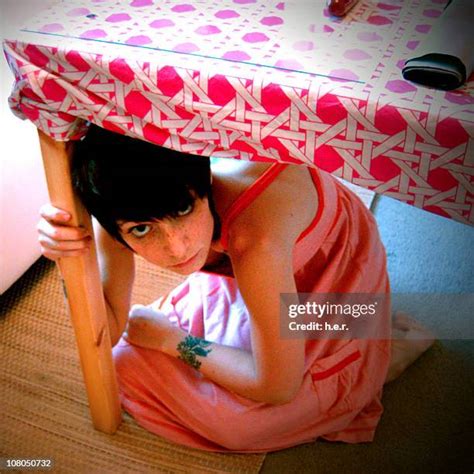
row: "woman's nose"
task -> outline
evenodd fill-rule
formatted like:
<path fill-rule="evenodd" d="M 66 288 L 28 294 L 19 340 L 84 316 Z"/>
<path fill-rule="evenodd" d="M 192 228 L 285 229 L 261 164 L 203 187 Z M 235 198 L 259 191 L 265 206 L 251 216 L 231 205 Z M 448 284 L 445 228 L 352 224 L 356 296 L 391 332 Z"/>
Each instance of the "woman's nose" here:
<path fill-rule="evenodd" d="M 170 256 L 179 260 L 186 258 L 187 247 L 185 234 L 179 227 L 171 226 L 163 232 L 163 246 L 166 251 Z"/>

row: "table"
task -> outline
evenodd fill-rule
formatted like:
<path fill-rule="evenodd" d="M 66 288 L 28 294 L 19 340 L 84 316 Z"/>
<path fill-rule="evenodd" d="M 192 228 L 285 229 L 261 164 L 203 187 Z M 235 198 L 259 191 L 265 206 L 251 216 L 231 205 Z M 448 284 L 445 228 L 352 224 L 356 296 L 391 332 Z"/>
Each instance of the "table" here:
<path fill-rule="evenodd" d="M 193 154 L 249 160 L 284 162 L 319 167 L 348 181 L 464 223 L 474 224 L 474 78 L 455 92 L 437 91 L 403 81 L 400 70 L 441 14 L 446 0 L 361 0 L 344 20 L 329 18 L 322 2 L 264 0 L 126 0 L 73 0 L 58 3 L 30 21 L 15 37 L 4 41 L 4 51 L 17 80 L 9 102 L 13 112 L 38 126 L 52 202 L 73 211 L 75 222 L 91 225 L 68 184 L 68 142 L 83 135 L 85 119 L 108 129 Z M 118 425 L 120 416 L 103 299 L 94 255 L 87 261 L 81 258 L 61 262 L 95 426 L 112 433 Z"/>
<path fill-rule="evenodd" d="M 329 18 L 322 2 L 239 0 L 212 1 L 94 0 L 68 1 L 54 6 L 27 23 L 21 34 L 3 45 L 18 82 L 9 103 L 14 111 L 58 141 L 79 137 L 77 118 L 89 120 L 110 129 L 137 136 L 158 144 L 193 153 L 251 160 L 266 160 L 315 165 L 356 184 L 465 223 L 474 223 L 474 141 L 474 78 L 456 92 L 433 90 L 404 81 L 399 71 L 442 12 L 445 0 L 384 0 L 362 0 L 344 20 Z"/>

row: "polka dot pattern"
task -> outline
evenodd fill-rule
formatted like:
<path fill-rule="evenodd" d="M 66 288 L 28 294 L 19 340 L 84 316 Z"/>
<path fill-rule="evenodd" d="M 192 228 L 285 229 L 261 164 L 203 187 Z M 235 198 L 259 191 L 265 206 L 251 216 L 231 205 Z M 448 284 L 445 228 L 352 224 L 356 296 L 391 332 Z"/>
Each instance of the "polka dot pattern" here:
<path fill-rule="evenodd" d="M 390 91 L 396 93 L 400 93 L 411 92 L 416 90 L 416 86 L 413 85 L 406 81 L 402 80 L 392 80 L 387 83 L 386 89 Z"/>
<path fill-rule="evenodd" d="M 151 22 L 149 25 L 152 28 L 157 28 L 155 29 L 171 27 L 175 26 L 175 24 L 172 20 L 168 19 L 159 19 Z"/>
<path fill-rule="evenodd" d="M 88 15 L 91 12 L 86 8 L 74 8 L 76 9 L 69 10 L 66 14 L 67 16 L 72 17 L 79 17 Z"/>
<path fill-rule="evenodd" d="M 387 45 L 396 32 L 400 22 L 407 26 L 410 9 L 403 0 L 360 1 L 343 20 L 330 17 L 322 2 L 301 2 L 269 0 L 224 0 L 211 2 L 207 0 L 161 0 L 128 0 L 121 2 L 109 0 L 84 0 L 76 8 L 51 9 L 35 23 L 36 30 L 46 34 L 66 34 L 73 37 L 181 53 L 273 67 L 327 76 L 337 80 L 367 82 L 378 76 L 381 65 L 389 61 L 391 50 L 387 50 Z M 406 57 L 413 54 L 420 42 L 420 35 L 427 35 L 443 9 L 444 0 L 426 0 L 418 9 L 418 22 L 411 26 L 412 35 L 406 35 L 396 44 L 403 45 Z M 385 88 L 388 92 L 409 93 L 411 89 L 391 81 Z M 393 69 L 399 74 L 402 57 L 393 61 Z M 400 80 L 399 75 L 388 80 Z"/>
<path fill-rule="evenodd" d="M 129 15 L 126 13 L 116 13 L 118 14 L 113 14 L 106 18 L 106 21 L 113 23 L 125 21 L 127 21 L 131 19 L 130 15 Z"/>
<path fill-rule="evenodd" d="M 417 32 L 422 33 L 428 33 L 431 29 L 431 25 L 425 24 L 420 24 L 415 27 L 415 28 Z"/>
<path fill-rule="evenodd" d="M 280 25 L 284 23 L 284 21 L 281 17 L 273 16 L 268 16 L 270 17 L 265 17 L 259 22 L 263 25 L 269 26 L 273 26 Z"/>
<path fill-rule="evenodd" d="M 40 32 L 47 33 L 57 33 L 63 30 L 64 28 L 61 24 L 57 23 L 49 23 L 51 24 L 46 24 L 41 27 Z"/>
<path fill-rule="evenodd" d="M 178 5 L 174 7 L 171 8 L 171 11 L 178 13 L 183 13 L 195 11 L 196 9 L 193 5 L 189 4 L 181 4 L 183 5 Z"/>
<path fill-rule="evenodd" d="M 269 37 L 267 36 L 263 33 L 249 33 L 244 35 L 243 34 L 242 39 L 246 42 L 251 43 L 255 43 L 264 42 L 269 40 Z"/>
<path fill-rule="evenodd" d="M 106 38 L 107 36 L 107 32 L 101 29 L 93 29 L 91 30 L 87 30 L 82 33 L 80 37 L 86 39 L 97 39 Z"/>
<path fill-rule="evenodd" d="M 193 43 L 181 43 L 174 46 L 173 51 L 174 51 L 182 53 L 189 53 L 189 54 L 198 52 L 199 51 L 199 47 Z"/>
<path fill-rule="evenodd" d="M 234 10 L 221 10 L 216 13 L 215 12 L 215 17 L 219 19 L 224 20 L 234 18 L 236 18 L 240 16 L 239 13 Z"/>
<path fill-rule="evenodd" d="M 359 49 L 349 49 L 344 52 L 344 57 L 347 59 L 357 61 L 365 60 L 371 58 L 370 54 L 369 54 L 363 50 Z"/>
<path fill-rule="evenodd" d="M 131 7 L 143 7 L 152 6 L 153 4 L 153 0 L 133 0 L 130 4 Z"/>
<path fill-rule="evenodd" d="M 151 38 L 145 35 L 138 35 L 136 36 L 132 36 L 128 38 L 125 42 L 126 44 L 133 45 L 147 45 L 152 43 L 152 42 Z"/>
<path fill-rule="evenodd" d="M 196 29 L 195 32 L 200 35 L 214 35 L 220 33 L 221 31 L 217 26 L 213 25 L 204 25 L 206 26 L 201 26 Z"/>

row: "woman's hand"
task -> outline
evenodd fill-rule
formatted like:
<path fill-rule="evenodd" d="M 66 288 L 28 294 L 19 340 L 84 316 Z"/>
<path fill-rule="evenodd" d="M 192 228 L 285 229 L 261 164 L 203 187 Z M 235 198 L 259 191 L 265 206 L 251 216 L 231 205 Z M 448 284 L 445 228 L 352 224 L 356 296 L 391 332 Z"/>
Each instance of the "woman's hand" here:
<path fill-rule="evenodd" d="M 130 344 L 146 348 L 164 351 L 169 344 L 170 340 L 175 340 L 178 332 L 183 332 L 179 328 L 173 325 L 164 314 L 149 307 L 140 305 L 134 305 L 129 314 L 128 323 L 123 336 Z"/>
<path fill-rule="evenodd" d="M 71 257 L 83 255 L 87 251 L 90 246 L 92 238 L 88 231 L 82 227 L 74 226 L 69 223 L 71 219 L 71 215 L 67 212 L 55 207 L 49 203 L 41 207 L 40 212 L 41 218 L 37 226 L 38 238 L 41 248 L 42 254 L 49 259 L 54 260 L 65 257 Z"/>

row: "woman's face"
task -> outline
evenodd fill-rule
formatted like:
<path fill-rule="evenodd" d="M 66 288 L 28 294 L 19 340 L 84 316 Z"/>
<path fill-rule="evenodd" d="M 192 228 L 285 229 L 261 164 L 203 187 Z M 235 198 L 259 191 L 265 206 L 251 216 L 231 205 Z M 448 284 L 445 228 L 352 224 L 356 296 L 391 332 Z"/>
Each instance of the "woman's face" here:
<path fill-rule="evenodd" d="M 183 209 L 178 217 L 145 222 L 119 221 L 119 225 L 122 237 L 133 250 L 148 261 L 161 267 L 183 275 L 187 275 L 199 270 L 204 266 L 211 247 L 214 225 L 214 220 L 210 210 L 207 198 L 197 198 L 189 208 Z"/>

